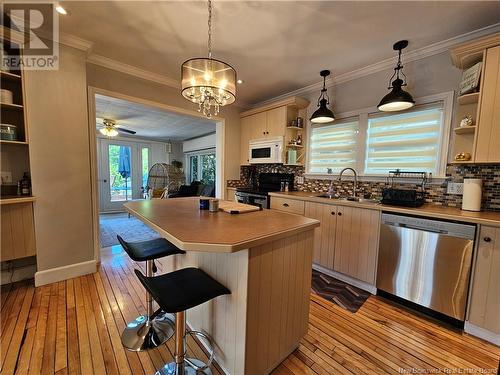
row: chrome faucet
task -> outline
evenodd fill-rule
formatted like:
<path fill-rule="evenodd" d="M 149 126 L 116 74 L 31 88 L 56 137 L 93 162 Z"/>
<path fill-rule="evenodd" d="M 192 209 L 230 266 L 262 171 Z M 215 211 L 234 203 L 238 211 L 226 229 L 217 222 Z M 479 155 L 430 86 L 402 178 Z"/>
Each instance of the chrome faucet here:
<path fill-rule="evenodd" d="M 353 192 L 353 196 L 356 197 L 357 189 L 357 173 L 355 169 L 348 167 L 343 169 L 342 169 L 339 174 L 339 181 L 340 183 L 343 173 L 347 170 L 349 170 L 353 172 L 354 176 L 354 183 Z"/>

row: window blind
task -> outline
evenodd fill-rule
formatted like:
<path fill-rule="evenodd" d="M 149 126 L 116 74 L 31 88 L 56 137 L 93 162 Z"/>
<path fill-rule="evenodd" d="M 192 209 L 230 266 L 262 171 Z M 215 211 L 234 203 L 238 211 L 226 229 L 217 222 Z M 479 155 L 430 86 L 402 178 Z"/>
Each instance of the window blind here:
<path fill-rule="evenodd" d="M 370 116 L 368 122 L 365 167 L 364 173 L 368 175 L 385 174 L 391 170 L 399 169 L 409 171 L 423 171 L 436 173 L 439 161 L 441 136 L 443 124 L 443 102 L 439 104 L 425 107 L 401 114 L 377 115 Z"/>
<path fill-rule="evenodd" d="M 326 173 L 327 168 L 331 168 L 333 172 L 337 172 L 346 167 L 356 168 L 357 152 L 357 147 L 359 128 L 359 124 L 357 120 L 337 121 L 330 125 L 326 125 L 313 126 L 311 130 L 311 138 L 309 160 L 309 171 L 312 173 Z"/>

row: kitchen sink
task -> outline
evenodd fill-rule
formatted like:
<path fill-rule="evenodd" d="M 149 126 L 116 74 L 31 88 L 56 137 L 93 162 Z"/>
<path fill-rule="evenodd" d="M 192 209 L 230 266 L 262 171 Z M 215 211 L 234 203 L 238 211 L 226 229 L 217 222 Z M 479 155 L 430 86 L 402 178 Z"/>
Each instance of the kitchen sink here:
<path fill-rule="evenodd" d="M 333 195 L 327 194 L 323 194 L 319 195 L 312 195 L 311 197 L 325 198 L 327 199 L 343 201 L 350 201 L 354 202 L 372 204 L 377 204 L 381 202 L 377 199 L 369 198 L 356 197 L 352 196 L 346 197 L 337 197 Z"/>

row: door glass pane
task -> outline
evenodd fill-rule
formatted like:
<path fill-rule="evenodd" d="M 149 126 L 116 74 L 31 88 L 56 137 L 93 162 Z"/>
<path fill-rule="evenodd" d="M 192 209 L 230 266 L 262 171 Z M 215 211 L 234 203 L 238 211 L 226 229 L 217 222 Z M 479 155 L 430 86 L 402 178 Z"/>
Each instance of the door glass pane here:
<path fill-rule="evenodd" d="M 194 156 L 190 156 L 190 176 L 191 182 L 194 181 L 198 180 L 198 156 L 196 155 Z"/>
<path fill-rule="evenodd" d="M 149 148 L 147 147 L 143 147 L 141 151 L 142 171 L 142 186 L 144 189 L 147 185 L 148 176 L 149 170 Z"/>
<path fill-rule="evenodd" d="M 120 201 L 124 201 L 132 199 L 131 168 L 131 146 L 109 145 L 108 149 L 109 165 L 109 177 L 111 201 L 113 202 Z"/>
<path fill-rule="evenodd" d="M 210 154 L 201 155 L 201 172 L 202 176 L 201 176 L 203 184 L 215 184 L 216 164 L 215 152 Z"/>

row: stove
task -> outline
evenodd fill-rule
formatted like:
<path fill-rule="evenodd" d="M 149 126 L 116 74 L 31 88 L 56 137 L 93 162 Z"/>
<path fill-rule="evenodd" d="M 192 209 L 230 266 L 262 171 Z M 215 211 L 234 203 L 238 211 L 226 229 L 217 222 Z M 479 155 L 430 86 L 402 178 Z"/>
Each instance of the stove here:
<path fill-rule="evenodd" d="M 277 191 L 281 190 L 282 183 L 288 183 L 289 191 L 293 190 L 294 176 L 293 174 L 277 173 L 260 173 L 258 176 L 258 185 L 251 187 L 237 188 L 236 190 L 235 197 L 238 202 L 258 206 L 262 209 L 268 209 L 270 205 L 269 192 Z"/>

